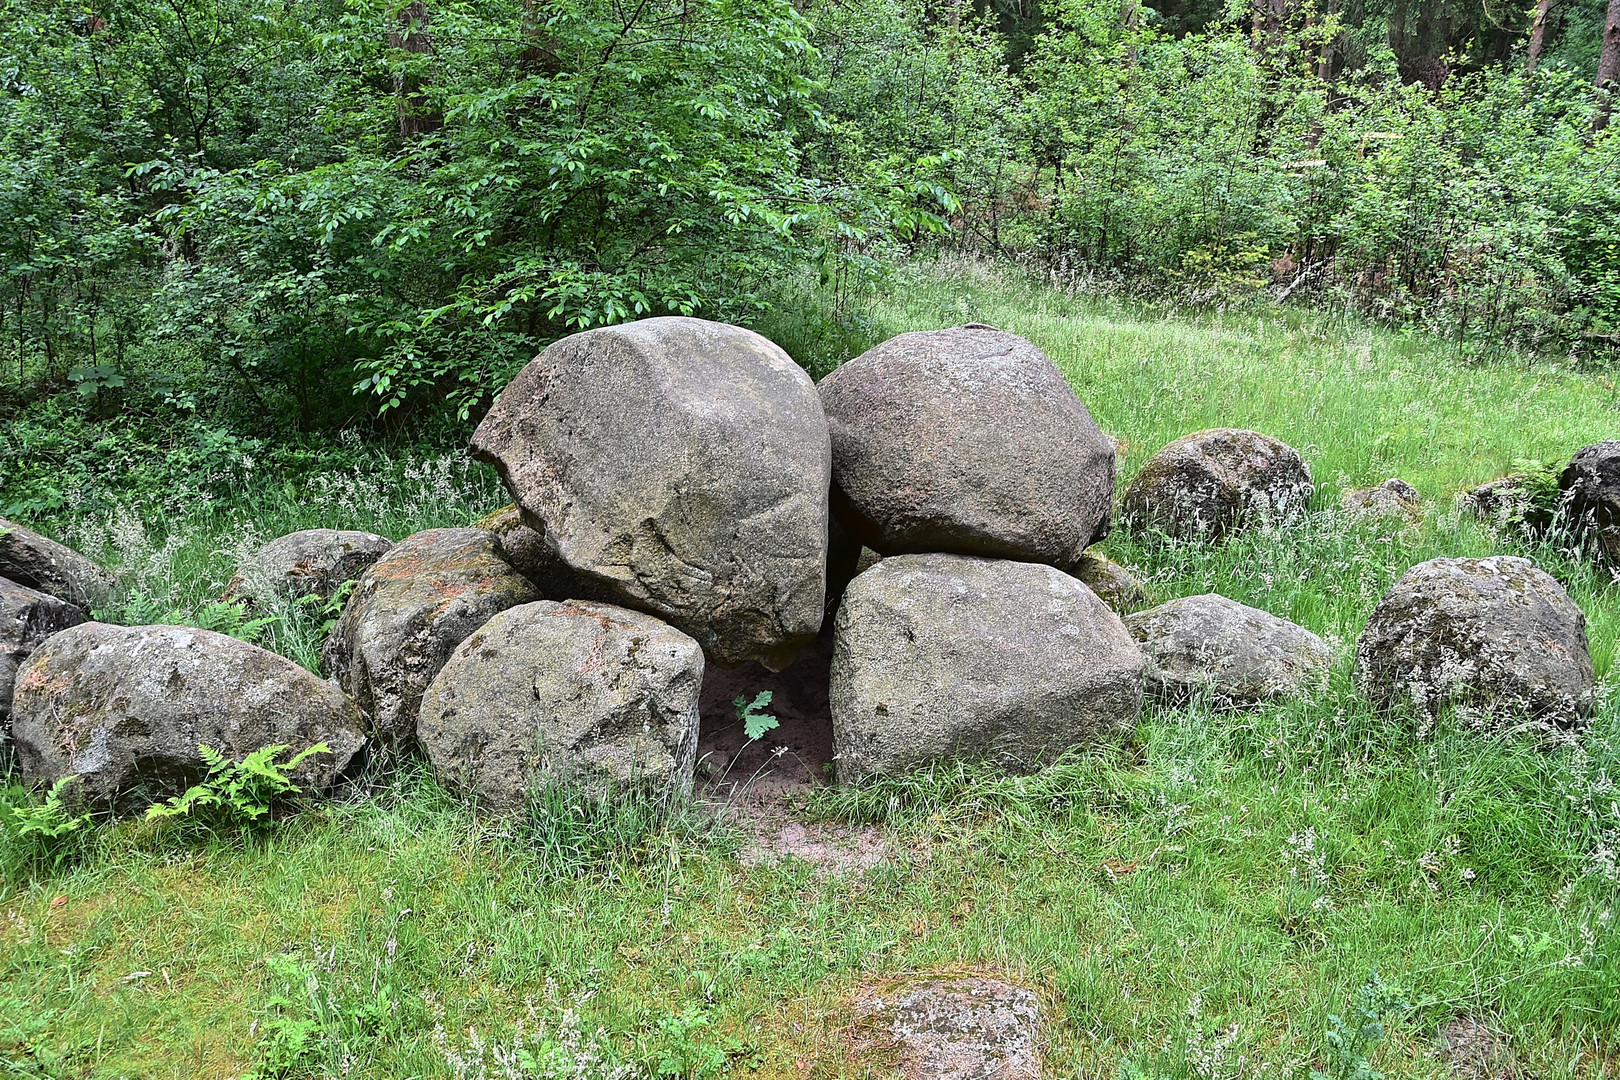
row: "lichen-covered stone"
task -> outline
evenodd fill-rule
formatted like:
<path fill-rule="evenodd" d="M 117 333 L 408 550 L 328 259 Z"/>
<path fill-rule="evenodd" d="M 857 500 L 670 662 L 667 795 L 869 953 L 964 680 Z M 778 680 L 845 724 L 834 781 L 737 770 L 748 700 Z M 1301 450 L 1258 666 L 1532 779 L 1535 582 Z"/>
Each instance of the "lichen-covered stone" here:
<path fill-rule="evenodd" d="M 710 658 L 727 665 L 757 659 L 778 666 L 818 632 L 823 616 L 831 460 L 825 419 L 812 381 L 782 350 L 752 331 L 697 319 L 669 316 L 577 333 L 551 345 L 504 389 L 472 438 L 472 454 L 495 465 L 525 518 L 570 568 L 606 584 L 625 606 L 654 613 L 698 640 Z"/>
<path fill-rule="evenodd" d="M 836 766 L 840 781 L 903 773 L 933 761 L 955 758 L 993 761 L 1012 771 L 1030 772 L 1066 751 L 1115 739 L 1133 727 L 1143 699 L 1142 655 L 1118 616 L 1078 579 L 1046 565 L 947 555 L 905 555 L 884 559 L 852 581 L 836 616 L 830 693 Z"/>
<path fill-rule="evenodd" d="M 18 668 L 38 646 L 54 633 L 86 621 L 86 616 L 77 606 L 0 577 L 0 737 L 9 732 L 13 689 Z"/>
<path fill-rule="evenodd" d="M 1330 647 L 1315 634 L 1287 620 L 1212 593 L 1178 599 L 1125 618 L 1125 624 L 1139 642 L 1146 659 L 1145 679 L 1150 690 L 1177 702 L 1204 695 L 1221 704 L 1238 705 L 1298 697 L 1325 681 L 1334 656 Z"/>
<path fill-rule="evenodd" d="M 1407 702 L 1420 714 L 1433 715 L 1444 706 L 1457 706 L 1511 725 L 1525 720 L 1566 726 L 1585 719 L 1593 707 L 1595 687 L 1583 613 L 1554 579 L 1523 558 L 1500 556 L 1487 558 L 1435 559 L 1414 566 L 1401 577 L 1378 604 L 1359 640 L 1357 651 L 1358 680 L 1364 692 L 1381 706 Z"/>
<path fill-rule="evenodd" d="M 1039 1080 L 1043 1023 L 1038 997 L 1028 989 L 984 977 L 957 977 L 912 982 L 880 994 L 872 994 L 857 1002 L 856 1013 L 868 1024 L 876 1024 L 899 1050 L 901 1075 L 932 1080 Z"/>
<path fill-rule="evenodd" d="M 1561 501 L 1560 512 L 1576 534 L 1589 542 L 1599 558 L 1616 567 L 1620 567 L 1620 441 L 1612 440 L 1590 445 L 1579 451 L 1560 475 L 1559 486 Z"/>
<path fill-rule="evenodd" d="M 271 541 L 243 561 L 225 590 L 225 600 L 267 599 L 272 596 L 293 601 L 309 595 L 329 599 L 346 583 L 356 579 L 393 546 L 391 540 L 376 534 L 356 530 L 313 529 L 294 532 Z"/>
<path fill-rule="evenodd" d="M 87 610 L 105 603 L 117 585 L 116 576 L 79 552 L 13 522 L 0 519 L 0 576 Z"/>
<path fill-rule="evenodd" d="M 1122 614 L 1135 610 L 1146 602 L 1146 593 L 1137 577 L 1123 566 L 1095 552 L 1086 552 L 1069 572 L 1085 584 L 1115 612 Z"/>
<path fill-rule="evenodd" d="M 179 792 L 206 772 L 199 747 L 207 746 L 237 760 L 268 746 L 287 745 L 286 760 L 306 748 L 324 742 L 331 752 L 309 757 L 291 776 L 309 791 L 325 790 L 342 774 L 365 740 L 358 711 L 337 687 L 280 656 L 226 635 L 180 626 L 116 626 L 90 622 L 59 631 L 39 646 L 18 673 L 13 708 L 13 736 L 24 779 L 42 787 L 73 774 L 80 799 L 127 810 Z"/>
<path fill-rule="evenodd" d="M 606 604 L 542 601 L 511 608 L 496 615 L 458 646 L 423 698 L 416 734 L 441 780 L 495 808 L 519 808 L 537 788 L 570 782 L 598 795 L 635 788 L 667 797 L 689 794 L 692 788 L 704 663 L 697 641 L 651 616 Z"/>
<path fill-rule="evenodd" d="M 1044 563 L 1068 569 L 1087 546 L 1108 534 L 1115 476 L 1115 448 L 1054 364 L 1025 338 L 981 326 L 900 334 L 838 368 L 818 384 L 833 441 L 833 513 L 856 541 L 882 554 L 948 552 Z"/>
<path fill-rule="evenodd" d="M 397 748 L 413 737 L 421 696 L 457 645 L 499 611 L 540 598 L 536 588 L 497 554 L 495 534 L 479 529 L 433 529 L 404 538 L 362 574 L 324 648 L 323 661 L 329 674 L 354 698 L 383 748 Z"/>
<path fill-rule="evenodd" d="M 1401 517 L 1414 521 L 1421 517 L 1423 504 L 1422 496 L 1412 485 L 1398 478 L 1391 478 L 1371 488 L 1347 490 L 1341 497 L 1341 509 L 1353 516 L 1367 518 Z"/>
<path fill-rule="evenodd" d="M 1124 522 L 1133 532 L 1160 533 L 1174 539 L 1216 539 L 1256 522 L 1288 520 L 1305 512 L 1314 487 L 1309 466 L 1297 451 L 1276 439 L 1250 430 L 1213 429 L 1187 435 L 1169 444 L 1143 465 L 1123 493 L 1121 511 Z"/>

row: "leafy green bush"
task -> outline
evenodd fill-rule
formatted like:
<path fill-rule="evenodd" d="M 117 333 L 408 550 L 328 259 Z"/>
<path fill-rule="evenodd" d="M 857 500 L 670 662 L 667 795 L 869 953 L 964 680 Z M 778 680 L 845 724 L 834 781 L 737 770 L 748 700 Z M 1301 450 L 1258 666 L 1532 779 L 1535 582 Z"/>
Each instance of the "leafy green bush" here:
<path fill-rule="evenodd" d="M 300 790 L 289 774 L 307 759 L 318 754 L 330 754 L 330 748 L 323 742 L 306 748 L 280 765 L 274 760 L 288 749 L 286 745 L 271 745 L 252 752 L 238 762 L 205 745 L 198 749 L 207 766 L 207 773 L 201 781 L 181 794 L 148 807 L 146 821 L 159 822 L 182 818 L 215 826 L 253 828 L 268 824 L 274 806 Z"/>
<path fill-rule="evenodd" d="M 35 801 L 28 789 L 16 785 L 0 790 L 0 834 L 4 843 L 4 857 L 0 861 L 32 870 L 55 869 L 82 854 L 93 830 L 91 814 L 71 805 L 70 789 L 78 780 L 73 776 L 65 776 L 56 782 L 42 800 Z"/>

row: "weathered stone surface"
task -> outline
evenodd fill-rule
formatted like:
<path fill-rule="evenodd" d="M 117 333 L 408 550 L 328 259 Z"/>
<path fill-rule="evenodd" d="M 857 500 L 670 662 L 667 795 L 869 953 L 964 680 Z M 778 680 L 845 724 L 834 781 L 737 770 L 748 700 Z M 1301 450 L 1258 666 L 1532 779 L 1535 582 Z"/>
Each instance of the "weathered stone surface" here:
<path fill-rule="evenodd" d="M 609 587 L 573 570 L 545 540 L 543 535 L 525 523 L 518 508 L 512 505 L 486 516 L 475 527 L 489 530 L 496 535 L 498 553 L 537 588 L 541 598 L 559 601 L 573 599 L 612 603 L 616 594 Z"/>
<path fill-rule="evenodd" d="M 726 665 L 756 659 L 779 665 L 816 634 L 823 616 L 831 459 L 825 419 L 811 379 L 782 350 L 753 332 L 694 318 L 654 318 L 573 335 L 550 346 L 505 388 L 473 436 L 472 453 L 496 466 L 526 519 L 569 566 L 606 584 L 626 605 L 658 615 L 698 640 L 710 658 Z"/>
<path fill-rule="evenodd" d="M 1551 516 L 1549 510 L 1535 505 L 1527 477 L 1515 474 L 1491 480 L 1457 496 L 1456 503 L 1458 510 L 1499 527 L 1521 523 L 1539 527 L 1548 523 Z"/>
<path fill-rule="evenodd" d="M 969 977 L 932 980 L 910 984 L 881 995 L 871 995 L 857 1002 L 857 1014 L 881 1027 L 900 1051 L 900 1074 L 922 1080 L 1039 1080 L 1043 1024 L 1039 1002 L 1032 991 L 993 979 Z"/>
<path fill-rule="evenodd" d="M 1313 486 L 1310 468 L 1298 452 L 1278 440 L 1256 432 L 1233 429 L 1212 429 L 1188 435 L 1172 442 L 1145 463 L 1127 487 L 1122 498 L 1122 518 L 1134 532 L 1161 532 L 1174 539 L 1216 539 L 1256 521 L 1288 519 L 1306 511 Z"/>
<path fill-rule="evenodd" d="M 534 586 L 497 555 L 495 534 L 481 529 L 433 529 L 403 539 L 363 573 L 322 652 L 326 671 L 354 698 L 383 747 L 398 747 L 413 737 L 421 696 L 457 645 L 499 611 L 540 598 Z"/>
<path fill-rule="evenodd" d="M 1122 614 L 1137 609 L 1146 602 L 1146 594 L 1139 580 L 1128 569 L 1100 554 L 1087 551 L 1069 572 L 1084 583 L 1115 612 Z"/>
<path fill-rule="evenodd" d="M 1620 568 L 1620 439 L 1590 445 L 1579 451 L 1560 475 L 1561 512 L 1574 530 L 1589 541 L 1600 558 Z"/>
<path fill-rule="evenodd" d="M 1358 678 L 1364 692 L 1381 706 L 1407 701 L 1421 714 L 1431 715 L 1445 705 L 1455 705 L 1512 723 L 1531 719 L 1561 725 L 1573 724 L 1590 714 L 1594 697 L 1594 677 L 1582 612 L 1555 580 L 1524 558 L 1502 556 L 1476 559 L 1436 559 L 1416 565 L 1404 574 L 1378 604 L 1357 645 Z"/>
<path fill-rule="evenodd" d="M 292 774 L 307 790 L 327 789 L 343 772 L 365 741 L 356 707 L 333 684 L 264 649 L 218 633 L 177 626 L 116 626 L 89 622 L 60 631 L 40 645 L 18 673 L 14 702 L 13 735 L 25 781 L 46 786 L 71 773 L 80 776 L 79 793 L 88 801 L 127 809 L 182 790 L 206 771 L 199 747 L 205 745 L 237 760 L 269 745 L 287 745 L 287 757 L 321 742 L 332 752 L 311 756 Z"/>
<path fill-rule="evenodd" d="M 683 795 L 691 792 L 699 727 L 699 695 L 705 661 L 696 641 L 656 618 L 613 605 L 542 601 L 501 611 L 459 645 L 423 697 L 416 733 L 440 779 L 496 808 L 517 808 L 539 787 L 572 781 L 603 795 L 633 785 L 665 795 Z"/>
<path fill-rule="evenodd" d="M 82 554 L 13 522 L 0 518 L 0 577 L 53 596 L 86 610 L 105 602 L 117 584 L 116 576 Z"/>
<path fill-rule="evenodd" d="M 1048 566 L 950 555 L 911 555 L 886 558 L 852 581 L 836 618 L 830 693 L 837 772 L 843 782 L 873 775 L 895 775 L 935 760 L 957 758 L 992 760 L 1013 771 L 1031 771 L 1064 751 L 1116 738 L 1133 726 L 1143 698 L 1142 655 L 1118 616 L 1079 580 Z"/>
<path fill-rule="evenodd" d="M 0 577 L 0 737 L 9 732 L 13 689 L 18 668 L 38 646 L 52 634 L 85 621 L 86 616 L 77 606 Z"/>
<path fill-rule="evenodd" d="M 1398 478 L 1391 478 L 1371 488 L 1347 490 L 1341 497 L 1341 507 L 1346 513 L 1361 517 L 1401 517 L 1411 520 L 1421 518 L 1423 501 L 1420 492 L 1410 484 Z"/>
<path fill-rule="evenodd" d="M 291 533 L 271 541 L 245 560 L 227 586 L 224 596 L 226 600 L 268 599 L 272 595 L 291 600 L 314 595 L 328 600 L 347 582 L 359 578 L 362 573 L 394 545 L 386 537 L 362 531 L 326 529 L 313 529 Z"/>
<path fill-rule="evenodd" d="M 1334 657 L 1331 648 L 1315 634 L 1286 620 L 1213 593 L 1178 599 L 1125 618 L 1125 624 L 1140 643 L 1146 660 L 1145 678 L 1149 689 L 1175 701 L 1205 694 L 1220 704 L 1239 705 L 1300 696 L 1325 680 Z"/>
<path fill-rule="evenodd" d="M 963 328 L 899 334 L 837 369 L 818 384 L 832 437 L 834 485 L 831 504 L 840 522 L 857 541 L 883 554 L 949 552 L 1046 563 L 1066 569 L 1108 531 L 1114 494 L 1115 448 L 1051 361 L 1024 338 L 987 328 Z"/>

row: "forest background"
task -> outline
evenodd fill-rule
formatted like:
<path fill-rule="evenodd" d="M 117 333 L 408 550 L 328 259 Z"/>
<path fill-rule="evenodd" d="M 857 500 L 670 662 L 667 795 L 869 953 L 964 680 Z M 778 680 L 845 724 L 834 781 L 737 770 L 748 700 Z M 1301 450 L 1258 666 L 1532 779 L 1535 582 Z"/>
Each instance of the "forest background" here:
<path fill-rule="evenodd" d="M 115 502 L 133 489 L 204 502 L 242 483 L 244 462 L 290 475 L 319 468 L 362 438 L 457 441 L 499 387 L 545 343 L 576 330 L 651 314 L 686 313 L 763 328 L 817 375 L 874 340 L 861 304 L 866 289 L 901 261 L 944 248 L 1016 263 L 1058 285 L 1208 306 L 1303 301 L 1443 338 L 1468 361 L 1555 353 L 1580 366 L 1613 366 L 1620 337 L 1620 142 L 1608 122 L 1620 69 L 1620 0 L 997 0 L 159 0 L 0 0 L 0 514 L 33 519 Z"/>

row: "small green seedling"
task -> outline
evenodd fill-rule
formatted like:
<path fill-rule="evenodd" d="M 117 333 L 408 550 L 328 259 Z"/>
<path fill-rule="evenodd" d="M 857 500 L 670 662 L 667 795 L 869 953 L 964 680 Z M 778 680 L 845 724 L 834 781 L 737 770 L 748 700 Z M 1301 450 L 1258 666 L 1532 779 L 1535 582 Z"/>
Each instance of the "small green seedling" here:
<path fill-rule="evenodd" d="M 734 701 L 737 717 L 744 725 L 745 733 L 749 741 L 757 741 L 770 731 L 779 727 L 778 717 L 761 711 L 772 702 L 773 692 L 769 690 L 763 690 L 758 693 L 751 702 L 744 696 L 737 697 Z"/>

